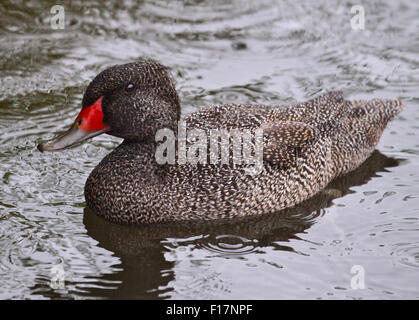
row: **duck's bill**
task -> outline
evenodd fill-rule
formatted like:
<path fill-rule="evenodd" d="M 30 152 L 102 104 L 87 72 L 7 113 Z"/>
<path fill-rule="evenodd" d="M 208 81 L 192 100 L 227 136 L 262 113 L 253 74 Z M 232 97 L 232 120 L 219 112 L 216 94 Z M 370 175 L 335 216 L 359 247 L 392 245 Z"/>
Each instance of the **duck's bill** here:
<path fill-rule="evenodd" d="M 98 130 L 90 131 L 92 130 L 84 130 L 80 128 L 75 125 L 73 125 L 68 131 L 61 135 L 49 141 L 41 143 L 37 146 L 38 150 L 42 152 L 47 151 L 57 151 L 65 149 L 75 145 L 93 137 L 97 136 L 110 130 L 110 128 L 105 128 Z"/>

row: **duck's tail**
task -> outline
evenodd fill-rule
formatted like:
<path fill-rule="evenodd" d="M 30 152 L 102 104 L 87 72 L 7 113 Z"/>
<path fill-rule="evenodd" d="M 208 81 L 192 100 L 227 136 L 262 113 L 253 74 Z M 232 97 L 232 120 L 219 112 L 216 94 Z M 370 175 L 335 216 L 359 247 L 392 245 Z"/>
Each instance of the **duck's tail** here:
<path fill-rule="evenodd" d="M 385 100 L 376 99 L 368 101 L 345 101 L 347 113 L 346 121 L 343 122 L 343 127 L 335 142 L 332 153 L 337 164 L 337 176 L 342 175 L 357 168 L 374 150 L 388 122 L 403 110 L 403 103 L 399 100 Z"/>
<path fill-rule="evenodd" d="M 397 115 L 403 110 L 403 103 L 399 100 L 385 99 L 387 100 L 378 99 L 374 99 L 369 101 L 346 101 L 348 107 L 349 115 L 353 117 L 370 121 L 376 124 L 382 124 L 386 125 L 388 121 L 389 121 Z"/>

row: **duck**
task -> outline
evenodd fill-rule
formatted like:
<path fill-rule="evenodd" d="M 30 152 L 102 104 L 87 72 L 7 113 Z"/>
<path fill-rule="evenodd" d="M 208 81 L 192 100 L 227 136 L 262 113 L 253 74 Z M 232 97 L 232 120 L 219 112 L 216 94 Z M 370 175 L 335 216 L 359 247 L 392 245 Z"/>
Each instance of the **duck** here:
<path fill-rule="evenodd" d="M 342 91 L 326 92 L 310 100 L 292 105 L 236 104 L 222 104 L 205 107 L 182 116 L 179 96 L 167 67 L 154 60 L 142 59 L 134 62 L 112 66 L 99 73 L 89 84 L 83 96 L 81 110 L 67 132 L 38 145 L 39 151 L 56 151 L 68 148 L 101 134 L 106 134 L 124 139 L 115 149 L 103 158 L 86 180 L 84 191 L 87 207 L 100 216 L 112 222 L 126 224 L 143 224 L 214 220 L 274 213 L 297 205 L 325 189 L 331 181 L 356 169 L 369 157 L 374 150 L 388 122 L 402 111 L 403 103 L 397 99 L 345 100 Z M 219 142 L 219 148 L 210 149 L 209 141 Z M 215 132 L 227 135 L 210 137 Z M 189 148 L 186 155 L 180 146 Z"/>

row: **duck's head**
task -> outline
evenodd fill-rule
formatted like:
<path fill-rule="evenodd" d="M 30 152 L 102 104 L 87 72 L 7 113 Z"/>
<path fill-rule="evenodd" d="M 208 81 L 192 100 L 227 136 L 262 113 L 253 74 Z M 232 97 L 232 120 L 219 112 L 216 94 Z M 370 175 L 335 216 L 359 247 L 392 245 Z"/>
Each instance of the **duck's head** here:
<path fill-rule="evenodd" d="M 97 75 L 87 88 L 82 101 L 82 108 L 71 127 L 68 131 L 52 140 L 38 145 L 39 151 L 55 151 L 67 148 L 92 137 L 105 133 L 132 141 L 154 141 L 155 134 L 159 129 L 166 128 L 175 129 L 180 115 L 180 108 L 179 99 L 174 86 L 166 71 L 165 67 L 155 61 L 143 60 L 137 62 L 113 66 Z"/>

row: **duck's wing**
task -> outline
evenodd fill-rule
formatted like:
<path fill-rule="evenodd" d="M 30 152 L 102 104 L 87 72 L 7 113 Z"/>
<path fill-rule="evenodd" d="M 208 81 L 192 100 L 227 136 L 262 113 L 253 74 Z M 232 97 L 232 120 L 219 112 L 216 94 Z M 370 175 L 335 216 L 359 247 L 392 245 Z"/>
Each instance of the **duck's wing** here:
<path fill-rule="evenodd" d="M 313 127 L 305 123 L 296 121 L 280 121 L 276 122 L 266 123 L 260 127 L 263 131 L 264 144 L 263 147 L 263 156 L 264 160 L 282 168 L 286 168 L 294 164 L 298 157 L 304 156 L 304 154 L 307 150 L 318 137 L 318 131 Z"/>
<path fill-rule="evenodd" d="M 335 91 L 326 93 L 315 98 L 299 104 L 291 106 L 283 110 L 279 110 L 277 116 L 277 120 L 288 121 L 292 120 L 302 122 L 310 125 L 318 130 L 321 135 L 333 135 L 338 130 L 340 125 L 347 115 L 348 109 L 341 91 Z"/>
<path fill-rule="evenodd" d="M 216 105 L 204 108 L 196 112 L 183 116 L 182 120 L 186 122 L 187 126 L 191 128 L 212 129 L 247 129 L 258 128 L 262 123 L 266 122 L 270 115 L 275 116 L 277 109 L 282 107 L 274 107 L 266 105 L 236 104 L 225 104 L 223 105 Z"/>
<path fill-rule="evenodd" d="M 193 127 L 206 129 L 221 128 L 230 129 L 234 128 L 247 129 L 256 129 L 264 123 L 283 121 L 296 121 L 306 123 L 327 134 L 331 132 L 342 119 L 346 116 L 348 108 L 343 97 L 343 93 L 339 91 L 326 93 L 308 101 L 294 105 L 283 105 L 233 104 L 217 105 L 205 108 L 183 117 L 189 127 Z"/>

